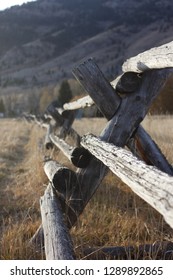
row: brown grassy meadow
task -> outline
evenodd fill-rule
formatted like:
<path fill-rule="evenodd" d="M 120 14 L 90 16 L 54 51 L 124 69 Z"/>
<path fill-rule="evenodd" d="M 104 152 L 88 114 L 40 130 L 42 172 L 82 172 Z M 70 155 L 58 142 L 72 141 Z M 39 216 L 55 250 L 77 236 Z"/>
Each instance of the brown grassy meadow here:
<path fill-rule="evenodd" d="M 0 124 L 0 215 L 0 260 L 13 259 L 44 259 L 44 252 L 39 253 L 27 244 L 37 229 L 41 222 L 39 203 L 40 196 L 43 194 L 48 182 L 43 170 L 43 159 L 45 155 L 58 159 L 62 164 L 70 166 L 68 160 L 55 150 L 51 151 L 45 151 L 43 147 L 44 137 L 45 130 L 32 123 L 28 123 L 23 120 L 1 119 Z M 83 248 L 88 247 L 121 246 L 136 245 L 148 243 L 152 244 L 158 241 L 173 241 L 173 234 L 172 229 L 164 222 L 163 217 L 136 195 L 114 175 L 110 172 L 103 181 L 99 189 L 89 203 L 75 226 L 71 231 L 74 246 L 78 259 L 84 259 L 82 252 Z M 166 116 L 147 117 L 143 124 L 144 126 L 160 147 L 168 159 L 170 163 L 173 163 L 173 153 L 172 149 L 173 143 L 173 134 L 172 117 Z M 81 135 L 88 132 L 98 135 L 106 123 L 105 119 L 83 119 L 75 121 L 74 127 Z"/>

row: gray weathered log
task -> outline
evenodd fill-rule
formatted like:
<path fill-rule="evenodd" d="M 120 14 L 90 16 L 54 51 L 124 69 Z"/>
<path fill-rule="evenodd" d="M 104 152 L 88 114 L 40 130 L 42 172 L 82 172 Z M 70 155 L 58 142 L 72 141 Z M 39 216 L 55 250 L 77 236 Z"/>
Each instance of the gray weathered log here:
<path fill-rule="evenodd" d="M 53 102 L 49 104 L 46 110 L 53 118 L 56 122 L 57 126 L 62 126 L 64 123 L 64 119 L 60 113 L 58 111 L 54 105 Z"/>
<path fill-rule="evenodd" d="M 64 113 L 64 117 L 60 114 L 63 110 L 55 107 L 53 101 L 47 108 L 47 112 L 53 117 L 56 123 L 56 133 L 60 138 L 65 139 L 68 134 L 74 141 L 76 146 L 79 146 L 80 144 L 80 137 L 76 131 L 71 127 L 75 119 L 76 113 L 75 111 L 67 111 Z"/>
<path fill-rule="evenodd" d="M 115 100 L 116 106 L 112 108 L 110 102 L 115 96 L 115 91 L 110 89 L 107 93 L 107 88 L 106 83 L 108 83 L 105 78 L 103 84 L 99 81 L 97 84 L 97 88 L 101 84 L 99 91 L 99 95 L 102 98 L 92 98 L 96 101 L 96 105 L 100 111 L 102 106 L 102 112 L 105 117 L 109 119 L 111 115 L 115 115 L 115 119 L 119 112 L 122 116 L 121 117 L 123 120 L 124 114 L 128 115 L 127 123 L 134 114 L 135 110 L 139 110 L 136 106 L 142 106 L 146 108 L 145 115 L 149 107 L 144 106 L 146 95 L 149 101 L 150 99 L 150 104 L 157 94 L 157 89 L 159 93 L 161 86 L 162 88 L 161 82 L 164 84 L 172 70 L 171 68 L 168 73 L 163 70 L 160 73 L 156 71 L 156 73 L 151 71 L 151 77 L 152 81 L 150 81 L 150 74 L 144 74 L 142 78 L 138 73 L 126 73 L 120 76 L 115 80 L 111 82 L 112 86 L 116 89 L 120 83 L 122 90 L 125 94 L 125 91 L 130 83 L 131 86 L 130 89 L 136 89 L 135 94 L 122 101 L 121 109 L 116 113 L 116 108 L 118 107 L 121 100 L 118 96 Z M 126 144 L 131 151 L 136 155 L 140 155 L 147 163 L 152 164 L 159 168 L 161 170 L 169 174 L 173 174 L 173 169 L 167 161 L 155 142 L 151 138 L 140 125 L 133 135 L 133 138 L 129 141 L 127 140 Z M 99 78 L 100 71 L 97 65 L 94 68 L 95 62 L 90 59 L 88 62 L 88 60 L 83 64 L 79 64 L 79 71 L 75 70 L 75 75 L 86 90 L 90 93 L 89 91 L 92 87 L 92 83 L 88 88 L 88 72 L 86 78 L 84 69 L 87 67 L 87 71 L 93 76 L 97 79 L 97 75 Z M 111 111 L 105 110 L 103 104 L 107 103 Z M 140 92 L 140 85 L 144 93 L 139 98 Z M 152 87 L 155 78 L 156 81 L 156 88 Z M 91 94 L 97 96 L 97 92 L 93 90 Z M 145 153 L 146 148 L 150 150 L 150 153 L 146 154 Z M 145 93 L 144 91 L 151 91 L 151 101 L 149 92 Z M 116 128 L 116 132 L 115 139 L 119 133 Z M 128 103 L 132 105 L 131 109 L 128 108 Z M 124 111 L 122 109 L 125 103 L 127 101 Z M 125 121 L 122 126 L 127 126 Z M 135 77 L 135 83 L 133 83 L 134 75 Z M 147 87 L 147 80 L 150 87 Z M 121 126 L 118 122 L 116 126 Z M 136 105 L 131 104 L 135 101 Z M 155 90 L 154 96 L 152 97 L 154 90 Z M 80 80 L 81 75 L 84 77 Z M 119 145 L 116 140 L 115 144 Z M 146 83 L 143 87 L 142 83 Z M 139 100 L 136 102 L 135 98 Z M 92 80 L 89 82 L 93 83 Z M 110 98 L 107 96 L 110 95 Z"/>
<path fill-rule="evenodd" d="M 160 170 L 172 176 L 173 174 L 173 168 L 162 153 L 160 149 L 156 144 L 151 138 L 147 132 L 146 132 L 142 126 L 139 126 L 135 133 L 135 136 L 128 140 L 127 144 L 128 148 L 132 151 L 134 155 L 143 160 L 149 165 L 151 165 L 155 166 Z"/>
<path fill-rule="evenodd" d="M 49 260 L 74 260 L 75 256 L 73 248 L 71 239 L 67 228 L 64 221 L 60 203 L 57 198 L 50 184 L 49 184 L 47 188 L 43 197 L 41 197 L 40 202 L 42 220 L 42 224 L 44 233 L 44 239 L 46 259 Z"/>
<path fill-rule="evenodd" d="M 68 131 L 68 136 L 70 136 L 73 141 L 74 145 L 78 147 L 80 147 L 80 142 L 81 136 L 71 127 Z"/>
<path fill-rule="evenodd" d="M 94 100 L 95 104 L 99 104 L 99 109 L 105 116 L 105 110 L 107 115 L 108 119 L 111 119 L 118 108 L 121 102 L 121 101 L 119 97 L 115 92 L 115 91 L 110 84 L 105 78 L 103 74 L 93 59 L 89 59 L 73 69 L 73 73 L 76 78 L 84 87 L 90 95 L 93 100 Z M 114 112 L 113 114 L 111 113 Z"/>
<path fill-rule="evenodd" d="M 64 121 L 62 127 L 60 127 L 58 133 L 60 138 L 65 139 L 67 135 L 69 135 L 71 130 L 73 129 L 71 127 L 75 119 L 77 111 L 64 111 L 62 112 L 61 112 L 64 119 Z"/>
<path fill-rule="evenodd" d="M 97 158 L 102 161 L 105 165 L 125 183 L 138 195 L 153 207 L 160 213 L 162 214 L 168 224 L 173 228 L 173 176 L 169 176 L 168 174 L 162 172 L 156 168 L 152 166 L 147 166 L 144 162 L 140 161 L 129 152 L 121 148 L 102 141 L 96 137 L 92 135 L 87 135 L 82 138 L 81 144 L 93 154 Z"/>
<path fill-rule="evenodd" d="M 71 117 L 71 113 L 70 110 L 65 110 L 65 109 L 61 107 L 57 107 L 59 108 L 56 108 L 59 113 L 59 114 L 63 116 L 63 118 L 65 118 L 69 119 Z"/>
<path fill-rule="evenodd" d="M 46 149 L 53 149 L 53 144 L 50 138 L 50 135 L 52 131 L 52 128 L 50 124 L 48 125 L 47 126 L 47 132 L 46 133 L 44 145 L 45 145 Z"/>
<path fill-rule="evenodd" d="M 77 100 L 72 102 L 66 103 L 63 105 L 64 110 L 75 110 L 84 108 L 93 106 L 95 104 L 92 98 L 88 95 L 83 97 Z M 115 89 L 116 89 L 117 84 L 119 81 L 121 77 L 122 76 L 118 76 L 116 79 L 111 82 L 112 87 Z M 75 74 L 76 78 L 78 76 L 77 71 Z M 112 111 L 116 110 L 115 109 L 114 107 Z M 85 87 L 84 83 L 83 86 Z M 81 80 L 80 82 L 82 83 Z M 85 79 L 84 80 L 85 82 Z"/>
<path fill-rule="evenodd" d="M 73 199 L 71 195 L 73 193 L 73 189 L 77 189 L 79 190 L 79 194 L 77 195 L 80 195 L 80 190 L 78 182 L 78 179 L 75 172 L 66 167 L 62 166 L 62 165 L 55 161 L 50 159 L 45 162 L 44 166 L 44 170 L 49 180 L 56 191 L 58 197 L 59 197 L 60 201 L 63 211 L 63 213 L 66 213 L 65 217 L 67 226 L 70 228 L 72 222 L 76 221 L 77 218 L 76 213 L 74 210 L 76 207 L 75 203 L 77 202 L 75 200 L 72 204 L 74 205 L 74 209 L 71 206 L 71 200 Z"/>
<path fill-rule="evenodd" d="M 83 254 L 85 255 L 84 259 L 94 259 L 98 260 L 111 259 L 121 259 L 125 260 L 130 259 L 138 259 L 138 260 L 146 258 L 148 256 L 151 260 L 151 258 L 155 260 L 162 259 L 162 260 L 169 259 L 173 259 L 173 242 L 169 242 L 166 241 L 162 242 L 157 242 L 153 244 L 147 244 L 136 246 L 129 246 L 125 247 L 123 246 L 111 247 L 91 248 L 87 248 L 83 250 Z"/>
<path fill-rule="evenodd" d="M 159 168 L 161 170 L 169 174 L 173 174 L 173 170 L 172 168 L 156 144 L 140 125 L 139 130 L 137 129 L 133 139 L 133 143 L 127 141 L 127 145 L 133 153 L 140 152 L 136 154 L 139 154 L 147 163 L 152 164 Z M 116 83 L 114 80 L 112 84 L 116 89 L 121 91 L 121 93 L 124 93 L 130 89 L 130 92 L 138 89 L 142 82 L 142 78 L 135 73 L 126 73 L 116 79 Z M 84 77 L 86 71 L 82 70 L 87 66 L 87 72 L 89 68 L 89 72 L 94 71 L 94 75 L 91 76 L 97 76 L 97 73 L 101 73 L 98 70 L 98 66 L 95 66 L 95 61 L 89 60 L 84 63 L 79 65 L 79 67 L 75 69 L 75 75 L 84 87 L 87 91 L 92 86 L 88 87 L 88 81 Z M 101 110 L 101 105 L 110 102 L 109 99 L 111 100 L 114 99 L 115 93 L 114 91 L 108 91 L 111 98 L 107 99 L 107 94 L 104 95 L 104 92 L 107 92 L 105 86 L 106 82 L 104 79 L 104 85 L 101 86 L 99 92 L 102 98 L 95 98 L 97 107 Z M 110 105 L 110 111 L 104 110 L 102 107 L 102 112 L 104 116 L 109 120 L 110 116 L 115 114 L 115 108 L 111 108 L 111 103 Z M 92 90 L 92 97 L 98 93 Z M 117 102 L 117 108 L 119 103 L 118 98 L 114 100 Z M 149 149 L 150 151 L 147 156 L 146 149 Z M 79 78 L 83 75 L 83 79 Z M 99 82 L 98 85 L 99 88 Z M 143 137 L 143 139 L 140 138 Z"/>
<path fill-rule="evenodd" d="M 102 132 L 100 136 L 102 140 L 112 143 L 118 146 L 123 147 L 133 135 L 136 131 L 140 123 L 145 116 L 153 100 L 159 93 L 163 87 L 165 82 L 173 70 L 171 69 L 163 69 L 161 70 L 153 70 L 143 73 L 142 82 L 141 87 L 136 92 L 132 93 L 127 97 L 122 99 L 121 104 L 113 118 L 109 122 L 106 127 Z M 78 169 L 77 172 L 79 184 L 76 189 L 73 189 L 71 202 L 70 206 L 76 213 L 77 217 L 83 210 L 85 206 L 88 202 L 97 189 L 106 174 L 107 170 L 106 166 L 94 158 L 92 158 L 87 168 L 83 169 Z M 71 224 L 72 224 L 76 221 L 72 221 Z M 85 76 L 88 78 L 88 75 Z"/>
<path fill-rule="evenodd" d="M 144 118 L 147 113 L 150 106 L 152 102 L 163 88 L 165 83 L 173 71 L 173 69 L 164 69 L 162 70 L 153 70 L 143 73 L 142 83 L 140 89 L 133 93 L 132 93 L 122 100 L 121 105 L 119 109 L 114 116 L 109 122 L 107 126 L 102 134 L 103 139 L 109 137 L 109 142 L 113 142 L 116 137 L 116 141 L 122 141 L 122 138 L 124 138 L 124 143 L 120 144 L 124 146 L 129 137 L 138 127 L 140 123 Z M 109 135 L 111 130 L 111 140 Z M 113 128 L 119 126 L 115 129 Z M 114 144 L 118 145 L 117 143 Z"/>
<path fill-rule="evenodd" d="M 157 145 L 145 131 L 140 125 L 136 132 L 133 136 L 134 138 L 130 139 L 126 144 L 128 147 L 134 154 L 139 156 L 149 164 L 153 164 L 161 170 L 169 174 L 173 174 L 173 170 L 169 163 L 168 163 L 166 159 Z M 136 73 L 131 72 L 127 72 L 120 76 L 115 80 L 111 82 L 111 85 L 118 91 L 122 93 L 126 93 L 131 92 L 138 89 L 142 82 L 142 78 Z M 69 108 L 74 110 L 76 105 L 80 107 L 81 103 L 84 107 L 86 103 L 93 104 L 93 100 L 88 95 L 82 99 L 73 103 L 66 104 L 68 109 Z M 112 111 L 107 114 L 107 111 L 102 112 L 106 118 L 109 119 L 111 113 L 112 116 L 115 112 L 113 108 Z M 103 96 L 102 99 L 98 99 L 96 104 L 99 109 L 103 101 Z M 85 83 L 85 79 L 80 81 L 87 90 L 87 86 Z M 115 93 L 110 91 L 109 94 L 113 94 L 111 98 L 114 98 Z M 106 94 L 104 102 L 108 102 Z M 99 67 L 94 67 L 95 71 L 97 71 Z M 76 72 L 74 76 L 78 77 L 78 72 Z M 147 156 L 146 149 L 150 151 Z M 88 67 L 90 67 L 91 61 L 90 59 Z M 85 66 L 87 63 L 85 61 Z M 104 93 L 102 92 L 102 93 L 104 97 Z M 79 69 L 82 71 L 82 68 Z M 92 64 L 94 63 L 92 60 Z M 104 90 L 106 91 L 106 87 Z M 100 89 L 100 91 L 102 90 L 104 89 Z M 88 100 L 87 102 L 84 100 Z"/>
<path fill-rule="evenodd" d="M 157 69 L 173 67 L 173 41 L 171 41 L 171 42 L 158 47 L 153 48 L 137 55 L 137 56 L 131 58 L 124 62 L 123 66 L 122 67 L 123 72 L 131 71 L 136 72 L 143 72 L 152 69 Z"/>
<path fill-rule="evenodd" d="M 143 78 L 142 84 L 140 88 L 137 92 L 132 93 L 122 100 L 121 105 L 114 116 L 109 122 L 106 127 L 102 132 L 100 136 L 102 140 L 112 143 L 118 146 L 123 147 L 134 133 L 145 116 L 152 101 L 157 95 L 161 90 L 165 82 L 171 73 L 172 69 L 164 69 L 162 70 L 153 70 L 143 73 Z M 70 206 L 74 211 L 76 213 L 80 214 L 97 189 L 107 172 L 106 166 L 94 158 L 92 158 L 87 168 L 77 170 L 78 179 L 79 183 L 80 193 L 78 189 L 73 189 L 72 198 Z"/>
<path fill-rule="evenodd" d="M 63 213 L 65 213 L 64 220 L 68 228 L 71 228 L 74 223 L 77 219 L 76 214 L 73 209 L 70 208 L 71 193 L 73 193 L 73 189 L 79 189 L 78 184 L 78 180 L 76 174 L 71 170 L 55 161 L 50 159 L 45 162 L 44 166 L 44 170 L 50 182 L 54 188 L 57 196 L 61 205 Z M 44 237 L 43 228 L 41 224 L 40 226 L 34 235 L 31 239 L 29 243 L 29 245 L 35 246 L 39 251 L 42 251 L 44 246 Z"/>
<path fill-rule="evenodd" d="M 87 150 L 82 147 L 74 147 L 65 142 L 63 139 L 61 139 L 55 135 L 54 134 L 50 134 L 50 136 L 49 136 L 53 144 L 60 149 L 69 160 L 73 164 L 77 167 L 82 168 L 86 168 L 88 165 L 91 159 L 91 155 Z"/>
<path fill-rule="evenodd" d="M 87 170 L 80 171 L 82 170 L 78 170 L 78 175 L 80 179 L 80 186 L 79 190 L 77 186 L 77 188 L 73 190 L 72 195 L 73 205 L 75 200 L 76 201 L 76 206 L 74 206 L 74 211 L 78 213 L 78 214 L 81 213 L 85 206 L 87 202 L 91 197 L 99 185 L 103 178 L 106 173 L 106 167 L 100 162 L 95 159 L 93 159 L 90 163 L 88 168 L 85 169 Z M 168 77 L 167 72 L 165 77 L 165 75 L 160 75 L 160 77 L 156 75 L 155 79 L 161 80 L 160 83 L 160 87 L 154 87 L 155 92 L 155 96 L 157 89 L 159 92 L 159 90 L 164 83 Z M 152 76 L 152 82 L 150 83 L 150 87 L 147 88 L 147 81 L 145 81 L 145 85 L 143 88 L 144 92 L 148 90 L 152 91 L 151 84 L 155 82 L 154 78 Z M 116 129 L 118 133 L 119 120 L 119 117 L 121 117 L 121 113 L 118 118 L 114 118 Z M 123 105 L 125 112 L 122 112 L 122 116 L 127 110 L 128 112 L 128 102 L 126 102 L 126 106 Z M 150 80 L 150 75 L 148 74 L 147 78 L 149 82 Z M 138 96 L 136 96 L 136 101 L 140 101 Z M 113 108 L 111 114 L 114 114 L 115 112 Z M 145 99 L 141 101 L 145 104 Z M 114 126 L 112 126 L 113 131 L 114 130 Z M 136 107 L 136 110 L 138 110 L 138 107 Z M 132 112 L 133 115 L 136 112 Z M 150 94 L 146 95 L 149 97 Z M 157 86 L 158 86 L 158 80 L 157 82 Z M 82 192 L 84 193 L 82 196 Z M 77 204 L 78 200 L 79 204 Z M 101 136 L 104 136 L 104 132 L 103 135 Z M 127 135 L 126 136 L 128 139 Z M 94 186 L 93 188 L 91 187 Z"/>
<path fill-rule="evenodd" d="M 93 106 L 95 104 L 92 98 L 88 95 L 71 102 L 67 103 L 66 102 L 63 106 L 64 110 L 75 110 L 84 108 Z M 113 88 L 116 88 L 118 82 L 121 77 L 120 75 L 119 77 L 118 77 L 114 80 L 111 82 L 111 84 Z M 77 73 L 75 73 L 75 76 L 77 76 Z M 114 111 L 114 107 L 113 110 L 111 111 Z"/>
<path fill-rule="evenodd" d="M 83 108 L 90 107 L 95 104 L 94 103 L 94 102 L 90 96 L 86 96 L 84 97 L 79 99 L 75 101 L 69 103 L 65 103 L 63 106 L 64 110 L 75 110 Z"/>
<path fill-rule="evenodd" d="M 70 190 L 71 187 L 76 185 L 77 183 L 77 178 L 75 172 L 66 167 L 62 166 L 62 165 L 55 161 L 50 159 L 51 160 L 47 160 L 44 165 L 44 170 L 49 180 L 53 185 L 56 190 L 61 194 L 64 194 L 64 197 L 68 196 L 67 191 Z"/>

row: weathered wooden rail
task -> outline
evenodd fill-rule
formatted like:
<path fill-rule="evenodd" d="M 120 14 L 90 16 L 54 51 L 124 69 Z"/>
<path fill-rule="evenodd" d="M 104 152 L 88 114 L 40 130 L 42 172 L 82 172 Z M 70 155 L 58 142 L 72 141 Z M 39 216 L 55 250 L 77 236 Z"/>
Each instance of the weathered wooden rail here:
<path fill-rule="evenodd" d="M 68 169 L 51 160 L 46 162 L 44 168 L 49 180 L 49 185 L 45 200 L 51 201 L 52 197 L 60 206 L 55 210 L 54 205 L 52 212 L 45 207 L 53 207 L 46 202 L 42 215 L 43 219 L 42 224 L 36 234 L 32 239 L 32 243 L 44 237 L 45 250 L 47 259 L 73 259 L 74 255 L 68 231 L 75 223 L 89 201 L 99 186 L 109 169 L 110 169 L 137 194 L 160 213 L 161 213 L 168 224 L 173 228 L 173 197 L 172 193 L 173 183 L 173 167 L 169 163 L 157 145 L 140 124 L 145 117 L 153 101 L 163 88 L 167 80 L 173 73 L 173 42 L 153 49 L 152 49 L 126 61 L 122 67 L 124 73 L 110 83 L 106 79 L 101 71 L 92 58 L 75 67 L 73 73 L 89 95 L 74 102 L 66 104 L 61 109 L 55 107 L 53 103 L 48 106 L 47 111 L 49 122 L 45 124 L 47 130 L 45 144 L 47 148 L 58 147 L 67 157 L 78 168 L 75 172 Z M 81 138 L 78 134 L 72 127 L 76 110 L 87 107 L 95 104 L 108 121 L 106 126 L 103 130 L 98 138 L 92 135 L 86 135 Z M 123 257 L 125 248 L 121 250 L 114 248 L 114 251 L 119 258 Z M 66 137 L 70 135 L 75 143 L 73 147 L 66 142 Z M 64 242 L 61 240 L 66 240 L 65 245 L 67 256 L 61 247 Z M 55 245 L 50 249 L 50 240 L 54 240 Z M 46 211 L 53 214 L 49 221 Z M 122 148 L 127 146 L 131 153 Z M 62 216 L 64 220 L 65 225 L 63 227 Z M 51 225 L 53 234 L 49 229 Z M 134 249 L 130 247 L 131 253 Z"/>
<path fill-rule="evenodd" d="M 104 163 L 115 174 L 125 183 L 137 194 L 159 212 L 162 214 L 168 224 L 173 228 L 173 213 L 172 209 L 173 205 L 173 177 L 159 170 L 153 166 L 147 166 L 144 162 L 140 161 L 129 152 L 124 149 L 115 146 L 102 141 L 96 137 L 92 135 L 87 135 L 82 138 L 82 145 L 90 151 L 93 155 Z"/>
<path fill-rule="evenodd" d="M 51 184 L 49 184 L 46 190 L 44 195 L 40 200 L 41 212 L 43 229 L 45 238 L 45 248 L 46 258 L 52 260 L 52 259 L 61 260 L 63 259 L 68 260 L 74 260 L 75 256 L 73 248 L 71 239 L 67 228 L 63 218 L 63 214 L 61 209 L 61 205 L 51 186 Z"/>
<path fill-rule="evenodd" d="M 74 166 L 82 168 L 87 167 L 91 158 L 91 154 L 85 149 L 81 147 L 74 147 L 65 142 L 64 140 L 60 138 L 53 134 L 49 134 L 51 135 L 49 137 L 52 143 L 61 150 L 62 150 L 64 154 L 71 162 Z"/>

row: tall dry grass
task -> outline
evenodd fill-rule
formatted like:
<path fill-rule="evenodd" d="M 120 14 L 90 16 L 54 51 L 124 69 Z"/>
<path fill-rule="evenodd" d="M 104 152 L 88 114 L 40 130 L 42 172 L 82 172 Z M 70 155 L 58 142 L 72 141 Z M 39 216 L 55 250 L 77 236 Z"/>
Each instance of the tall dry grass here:
<path fill-rule="evenodd" d="M 55 150 L 49 152 L 45 151 L 42 145 L 44 138 L 44 130 L 36 125 L 27 123 L 23 121 L 11 120 L 0 120 L 0 129 L 1 133 L 0 146 L 3 147 L 0 151 L 0 193 L 1 197 L 0 204 L 0 223 L 1 227 L 0 236 L 0 259 L 40 259 L 44 258 L 44 253 L 37 252 L 28 246 L 28 242 L 37 229 L 41 222 L 40 213 L 39 200 L 45 189 L 48 182 L 43 170 L 43 155 L 50 156 L 66 165 L 71 166 L 66 158 Z M 75 250 L 78 258 L 85 258 L 82 252 L 83 248 L 90 247 L 119 246 L 136 245 L 166 240 L 171 241 L 173 238 L 172 230 L 164 221 L 161 215 L 136 195 L 113 174 L 110 171 L 103 181 L 102 184 L 85 209 L 78 221 L 71 231 Z M 171 148 L 173 139 L 172 117 L 166 116 L 164 117 L 147 117 L 143 124 L 144 126 L 158 144 L 171 163 L 173 162 L 173 153 Z M 98 135 L 104 126 L 106 121 L 102 119 L 84 119 L 75 121 L 74 127 L 81 135 L 88 132 Z"/>
<path fill-rule="evenodd" d="M 14 120 L 1 120 L 0 126 L 1 134 L 0 145 L 2 148 L 0 152 L 0 170 L 1 175 L 0 180 L 0 191 L 1 195 L 0 206 L 0 223 L 1 227 L 0 236 L 0 259 L 20 259 L 41 258 L 33 251 L 32 253 L 28 245 L 28 241 L 34 233 L 40 223 L 39 199 L 43 191 L 43 185 L 45 178 L 42 167 L 41 154 L 38 142 L 41 136 L 42 131 L 38 131 L 36 127 L 25 122 Z"/>

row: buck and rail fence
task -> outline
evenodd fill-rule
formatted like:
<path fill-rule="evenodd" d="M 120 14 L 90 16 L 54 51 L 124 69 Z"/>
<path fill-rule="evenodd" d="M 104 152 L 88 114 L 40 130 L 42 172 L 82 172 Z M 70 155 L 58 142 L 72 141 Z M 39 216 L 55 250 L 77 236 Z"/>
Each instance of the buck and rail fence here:
<path fill-rule="evenodd" d="M 96 63 L 91 57 L 73 69 L 73 74 L 89 95 L 68 104 L 64 104 L 63 108 L 56 108 L 53 102 L 48 106 L 45 114 L 40 118 L 32 115 L 24 116 L 28 120 L 33 120 L 46 129 L 45 144 L 46 149 L 52 149 L 54 145 L 64 153 L 77 170 L 73 171 L 50 158 L 45 158 L 44 167 L 49 183 L 44 195 L 40 200 L 42 223 L 31 240 L 31 244 L 44 244 L 46 259 L 76 259 L 69 231 L 75 224 L 78 218 L 106 175 L 109 169 L 131 188 L 134 192 L 159 212 L 173 229 L 173 167 L 167 160 L 155 142 L 140 124 L 145 117 L 153 101 L 161 91 L 168 79 L 173 73 L 173 42 L 147 51 L 129 59 L 122 66 L 123 73 L 110 83 L 106 79 Z M 90 134 L 80 137 L 72 127 L 78 109 L 87 107 L 96 105 L 108 122 L 99 137 Z M 95 248 L 86 250 L 85 254 L 90 254 L 94 257 L 94 251 L 98 258 L 109 255 L 115 258 L 131 258 L 135 250 L 134 246 L 124 247 L 119 247 Z M 138 250 L 138 256 L 142 257 L 145 252 L 156 253 L 162 258 L 168 258 L 173 257 L 173 242 L 159 242 L 155 244 L 139 245 Z M 69 145 L 66 140 L 67 135 L 73 139 L 73 145 Z M 128 150 L 123 148 L 127 146 Z"/>

